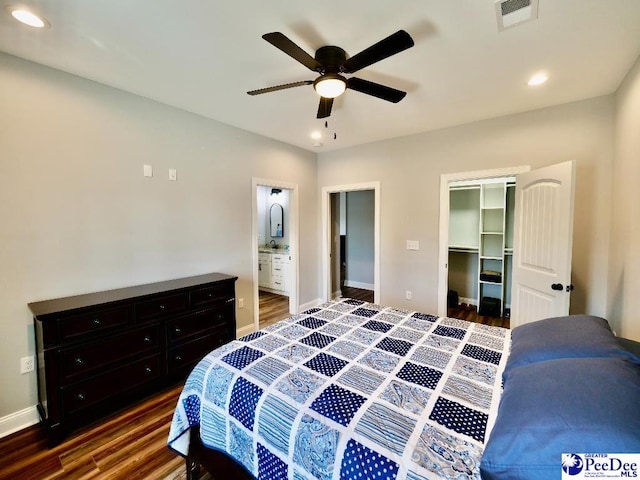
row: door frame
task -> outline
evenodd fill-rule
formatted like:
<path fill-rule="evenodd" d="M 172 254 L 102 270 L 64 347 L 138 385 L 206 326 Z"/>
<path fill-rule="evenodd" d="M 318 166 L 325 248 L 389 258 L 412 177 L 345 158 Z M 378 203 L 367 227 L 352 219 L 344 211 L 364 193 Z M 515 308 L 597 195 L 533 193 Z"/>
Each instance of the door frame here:
<path fill-rule="evenodd" d="M 439 228 L 439 251 L 438 274 L 438 316 L 447 316 L 448 269 L 449 218 L 450 203 L 449 200 L 449 186 L 451 182 L 474 180 L 482 180 L 499 177 L 509 177 L 530 171 L 531 166 L 518 166 L 495 169 L 444 174 L 440 175 L 440 205 Z"/>
<path fill-rule="evenodd" d="M 355 191 L 370 190 L 374 190 L 374 303 L 380 303 L 380 182 L 368 182 L 362 183 L 323 187 L 321 196 L 322 216 L 322 300 L 326 302 L 331 299 L 332 290 L 331 285 L 331 216 L 331 194 L 335 193 Z"/>
<path fill-rule="evenodd" d="M 278 188 L 290 190 L 289 207 L 289 253 L 292 258 L 289 270 L 290 277 L 289 282 L 289 311 L 292 315 L 298 313 L 299 309 L 299 215 L 299 192 L 297 184 L 274 180 L 252 177 L 252 240 L 251 244 L 252 252 L 253 294 L 253 319 L 254 331 L 259 330 L 259 287 L 258 270 L 259 266 L 258 237 L 258 212 L 257 197 L 258 187 Z"/>

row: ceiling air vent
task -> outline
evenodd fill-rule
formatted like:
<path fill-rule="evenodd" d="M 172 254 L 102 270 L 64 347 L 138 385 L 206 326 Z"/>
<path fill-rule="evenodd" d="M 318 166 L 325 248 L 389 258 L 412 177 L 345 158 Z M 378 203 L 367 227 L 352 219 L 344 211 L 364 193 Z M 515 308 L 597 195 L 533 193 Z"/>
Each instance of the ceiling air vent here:
<path fill-rule="evenodd" d="M 496 0 L 495 7 L 499 31 L 510 28 L 531 20 L 537 19 L 538 15 L 538 0 Z"/>

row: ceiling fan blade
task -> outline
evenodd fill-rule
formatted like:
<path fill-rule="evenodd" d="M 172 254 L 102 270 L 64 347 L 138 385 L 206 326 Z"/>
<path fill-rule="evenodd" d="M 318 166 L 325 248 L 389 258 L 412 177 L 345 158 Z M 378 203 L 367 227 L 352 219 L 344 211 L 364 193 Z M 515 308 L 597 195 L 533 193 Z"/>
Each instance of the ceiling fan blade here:
<path fill-rule="evenodd" d="M 314 58 L 297 45 L 291 40 L 283 34 L 279 32 L 273 32 L 262 35 L 264 36 L 261 37 L 271 44 L 313 71 L 319 71 L 322 69 L 322 65 Z"/>
<path fill-rule="evenodd" d="M 321 97 L 320 100 L 317 115 L 317 119 L 325 118 L 330 116 L 334 99 L 330 98 Z"/>
<path fill-rule="evenodd" d="M 376 83 L 354 77 L 352 77 L 347 80 L 347 88 L 355 90 L 393 103 L 397 103 L 403 99 L 406 95 L 406 92 Z"/>
<path fill-rule="evenodd" d="M 279 85 L 260 89 L 254 90 L 247 92 L 250 95 L 257 95 L 286 89 L 300 86 L 309 85 L 313 84 L 313 81 L 307 80 L 308 81 L 303 81 L 286 84 Z"/>
<path fill-rule="evenodd" d="M 405 30 L 400 30 L 395 33 L 346 60 L 343 66 L 343 72 L 348 73 L 353 73 L 372 64 L 396 54 L 413 46 L 414 42 L 410 35 Z"/>

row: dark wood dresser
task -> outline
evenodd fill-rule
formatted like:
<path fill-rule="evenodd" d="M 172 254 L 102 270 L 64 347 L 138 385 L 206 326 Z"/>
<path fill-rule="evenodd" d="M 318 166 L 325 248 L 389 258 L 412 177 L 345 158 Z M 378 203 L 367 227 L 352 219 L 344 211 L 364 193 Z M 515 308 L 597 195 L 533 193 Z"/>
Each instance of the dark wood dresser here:
<path fill-rule="evenodd" d="M 32 303 L 28 305 L 33 314 L 36 339 L 39 411 L 44 426 L 48 433 L 51 446 L 58 444 L 66 433 L 186 378 L 193 366 L 211 350 L 234 339 L 236 335 L 235 304 L 235 276 L 214 273 L 198 276 Z"/>

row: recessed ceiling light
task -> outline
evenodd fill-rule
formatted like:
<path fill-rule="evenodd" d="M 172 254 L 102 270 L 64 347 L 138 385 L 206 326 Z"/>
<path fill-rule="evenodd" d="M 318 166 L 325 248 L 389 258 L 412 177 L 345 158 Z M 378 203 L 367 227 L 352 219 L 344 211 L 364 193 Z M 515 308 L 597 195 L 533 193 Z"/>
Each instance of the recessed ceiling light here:
<path fill-rule="evenodd" d="M 36 14 L 31 11 L 21 7 L 12 6 L 8 6 L 7 10 L 11 15 L 15 19 L 20 22 L 29 26 L 37 28 L 48 28 L 50 25 L 48 21 L 43 17 Z"/>
<path fill-rule="evenodd" d="M 529 79 L 528 84 L 530 86 L 535 86 L 543 84 L 547 81 L 549 77 L 546 73 L 539 73 L 534 75 Z"/>
<path fill-rule="evenodd" d="M 315 140 L 318 140 L 322 138 L 322 136 L 321 132 L 317 131 L 315 131 L 311 133 L 311 138 Z"/>

